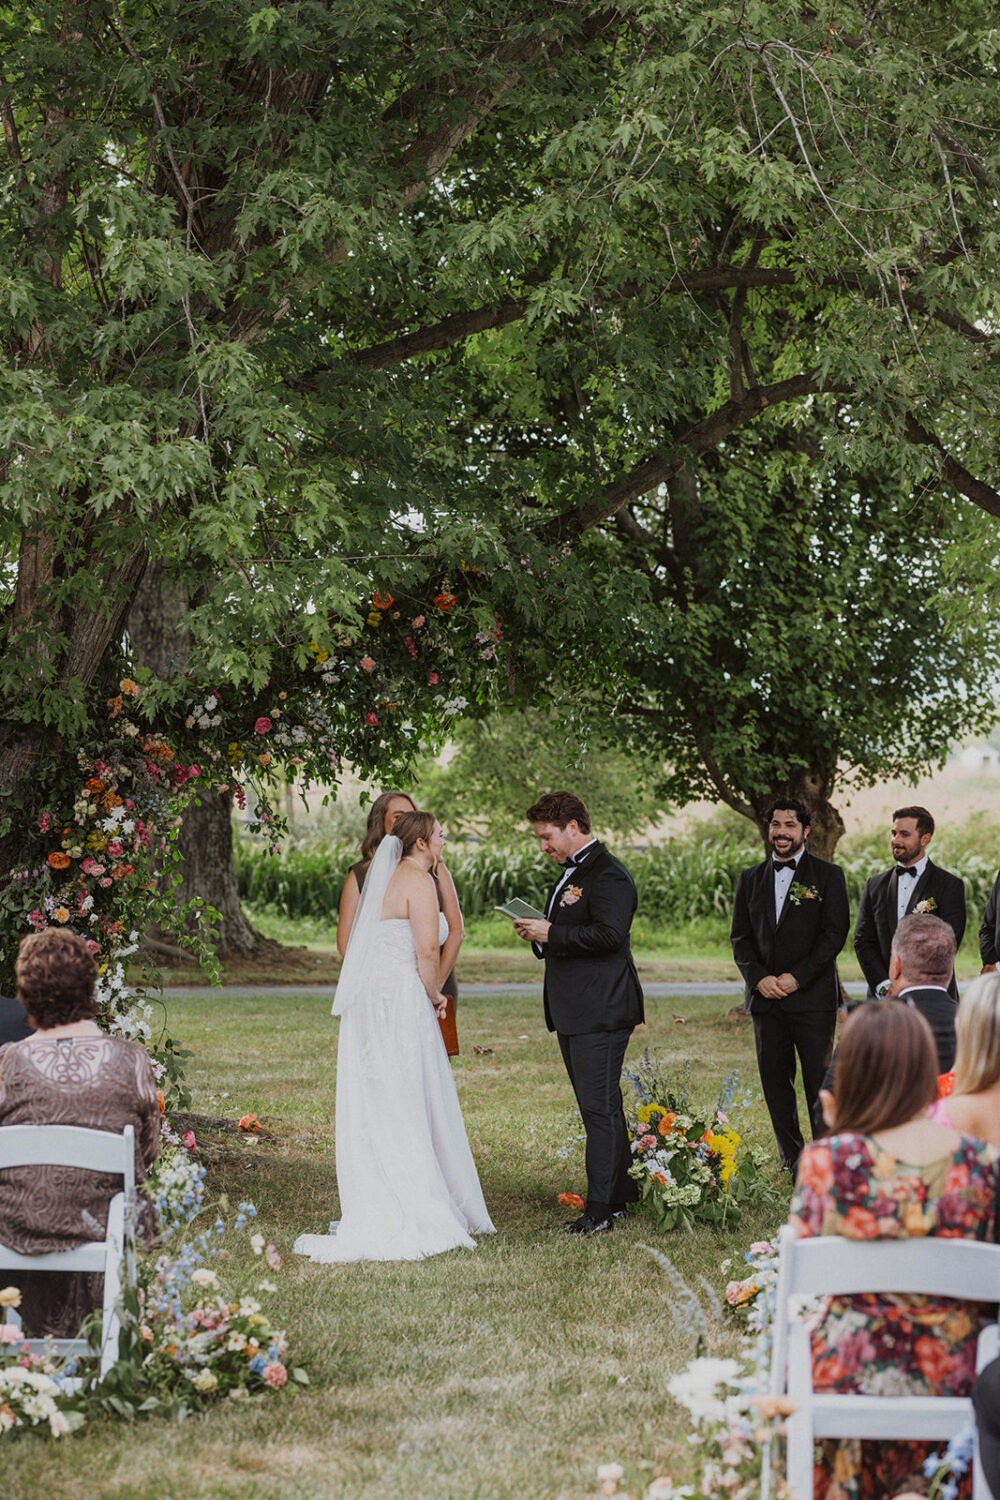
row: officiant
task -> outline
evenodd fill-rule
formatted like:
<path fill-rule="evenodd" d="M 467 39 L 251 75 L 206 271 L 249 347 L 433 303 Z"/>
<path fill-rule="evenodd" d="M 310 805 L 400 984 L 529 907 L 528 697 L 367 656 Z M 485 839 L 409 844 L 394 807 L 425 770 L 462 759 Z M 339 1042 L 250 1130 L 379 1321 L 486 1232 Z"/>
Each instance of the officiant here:
<path fill-rule="evenodd" d="M 630 949 L 629 934 L 636 906 L 636 889 L 627 869 L 592 835 L 590 816 L 582 800 L 562 790 L 542 796 L 526 813 L 542 851 L 563 867 L 549 894 L 543 919 L 516 919 L 515 930 L 545 963 L 544 1006 L 547 1029 L 555 1031 L 583 1121 L 586 1138 L 587 1198 L 583 1214 L 565 1227 L 571 1233 L 587 1235 L 609 1231 L 639 1196 L 638 1185 L 628 1174 L 632 1159 L 620 1088 L 622 1066 L 632 1030 L 644 1020 L 643 995 Z"/>

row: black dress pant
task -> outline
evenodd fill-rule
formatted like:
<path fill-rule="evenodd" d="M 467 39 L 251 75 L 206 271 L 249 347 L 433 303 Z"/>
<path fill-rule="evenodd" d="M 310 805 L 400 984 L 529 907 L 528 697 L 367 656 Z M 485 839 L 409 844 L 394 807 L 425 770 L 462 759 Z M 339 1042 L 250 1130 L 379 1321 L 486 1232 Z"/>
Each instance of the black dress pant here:
<path fill-rule="evenodd" d="M 632 1159 L 620 1087 L 622 1067 L 632 1027 L 621 1030 L 571 1035 L 557 1033 L 561 1051 L 582 1117 L 586 1136 L 587 1211 L 599 1219 L 639 1197 L 638 1184 L 628 1174 Z"/>
<path fill-rule="evenodd" d="M 762 1088 L 774 1131 L 782 1164 L 794 1172 L 804 1143 L 800 1126 L 795 1088 L 796 1056 L 801 1064 L 804 1089 L 813 1138 L 824 1133 L 818 1095 L 832 1054 L 837 1015 L 836 1006 L 789 1012 L 778 1002 L 752 1012 L 758 1065 Z"/>

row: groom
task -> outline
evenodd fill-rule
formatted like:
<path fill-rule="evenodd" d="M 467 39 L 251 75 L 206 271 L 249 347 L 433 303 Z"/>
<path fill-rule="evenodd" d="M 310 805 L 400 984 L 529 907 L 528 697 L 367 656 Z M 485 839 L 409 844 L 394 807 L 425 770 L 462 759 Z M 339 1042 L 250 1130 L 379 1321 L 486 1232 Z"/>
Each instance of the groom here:
<path fill-rule="evenodd" d="M 541 850 L 564 867 L 547 900 L 545 919 L 516 920 L 515 930 L 545 962 L 544 1001 L 547 1029 L 556 1031 L 564 1062 L 580 1109 L 586 1136 L 587 1202 L 582 1216 L 566 1226 L 568 1232 L 587 1235 L 609 1231 L 638 1197 L 638 1185 L 627 1175 L 632 1159 L 620 1088 L 621 1068 L 633 1027 L 643 1021 L 643 996 L 629 946 L 629 932 L 636 905 L 635 885 L 624 866 L 592 835 L 589 813 L 581 800 L 567 791 L 544 795 L 526 812 Z"/>

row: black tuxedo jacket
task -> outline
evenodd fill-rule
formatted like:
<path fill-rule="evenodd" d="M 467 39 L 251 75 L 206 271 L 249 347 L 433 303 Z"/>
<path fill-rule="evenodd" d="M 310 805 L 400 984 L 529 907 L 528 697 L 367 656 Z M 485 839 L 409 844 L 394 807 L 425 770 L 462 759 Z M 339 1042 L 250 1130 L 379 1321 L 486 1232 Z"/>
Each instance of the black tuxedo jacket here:
<path fill-rule="evenodd" d="M 874 997 L 876 987 L 888 977 L 891 943 L 897 925 L 898 877 L 895 868 L 868 879 L 861 897 L 854 936 L 855 951 L 869 988 L 869 999 Z M 906 877 L 914 886 L 907 904 L 906 915 L 923 901 L 933 902 L 932 913 L 948 923 L 955 932 L 956 946 L 961 943 L 966 923 L 965 889 L 961 879 L 929 861 L 923 873 L 917 880 Z M 948 992 L 957 1000 L 957 989 L 953 973 Z"/>
<path fill-rule="evenodd" d="M 954 1065 L 956 1046 L 956 1021 L 958 1006 L 955 1000 L 941 988 L 914 986 L 901 992 L 896 998 L 912 1005 L 927 1019 L 933 1032 L 938 1055 L 939 1072 L 944 1073 L 950 1072 Z"/>
<path fill-rule="evenodd" d="M 0 995 L 0 1045 L 22 1040 L 34 1034 L 33 1028 L 29 1025 L 24 1007 L 19 999 Z"/>
<path fill-rule="evenodd" d="M 979 948 L 983 965 L 1000 965 L 1000 898 L 1000 874 L 998 874 L 987 903 L 979 932 Z"/>
<path fill-rule="evenodd" d="M 545 961 L 544 1006 L 547 1029 L 569 1035 L 628 1029 L 644 1021 L 643 994 L 630 949 L 629 932 L 636 905 L 636 888 L 627 870 L 599 841 L 592 845 L 584 862 L 573 868 L 550 910 L 551 892 L 546 907 L 551 925 L 547 943 L 540 949 Z"/>
<path fill-rule="evenodd" d="M 745 980 L 745 1008 L 755 1014 L 778 1005 L 792 1014 L 822 1006 L 835 1010 L 840 1000 L 836 961 L 849 933 L 850 918 L 845 876 L 839 867 L 804 851 L 796 875 L 783 906 L 780 920 L 776 920 L 771 858 L 741 873 L 736 889 L 731 934 L 734 958 Z M 756 987 L 765 976 L 792 973 L 800 988 L 781 1000 L 771 1000 L 759 995 Z M 794 902 L 791 892 L 797 884 L 817 893 Z"/>

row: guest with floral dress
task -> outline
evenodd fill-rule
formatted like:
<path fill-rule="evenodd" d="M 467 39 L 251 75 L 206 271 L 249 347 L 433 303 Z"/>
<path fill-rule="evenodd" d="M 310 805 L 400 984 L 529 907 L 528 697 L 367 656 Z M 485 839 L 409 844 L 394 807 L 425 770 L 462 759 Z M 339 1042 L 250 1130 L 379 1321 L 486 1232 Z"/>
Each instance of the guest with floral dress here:
<path fill-rule="evenodd" d="M 51 928 L 22 938 L 16 965 L 17 987 L 35 1032 L 26 1039 L 0 1047 L 0 1126 L 53 1124 L 85 1127 L 119 1133 L 129 1123 L 135 1128 L 136 1182 L 142 1184 L 159 1146 L 159 1105 L 149 1056 L 139 1043 L 104 1034 L 95 1022 L 97 966 L 83 938 L 64 928 Z M 121 1178 L 71 1167 L 48 1166 L 0 1170 L 0 1242 L 24 1254 L 39 1254 L 72 1248 L 104 1237 L 109 1200 L 121 1187 Z M 25 1271 L 11 1277 L 22 1293 L 20 1312 L 26 1333 L 76 1337 L 83 1319 L 100 1304 L 103 1292 L 100 1274 Z M 140 1221 L 148 1217 L 148 1202 L 140 1200 Z"/>
<path fill-rule="evenodd" d="M 846 1023 L 838 1055 L 835 1098 L 825 1097 L 833 1133 L 803 1148 L 790 1220 L 801 1236 L 838 1234 L 851 1239 L 902 1239 L 931 1236 L 994 1240 L 998 1158 L 992 1147 L 929 1120 L 927 1112 L 937 1093 L 937 1061 L 932 1033 L 924 1017 L 906 1006 L 872 1004 L 857 1009 Z M 914 1296 L 872 1294 L 826 1299 L 811 1327 L 815 1389 L 876 1395 L 909 1394 L 964 1395 L 970 1393 L 975 1369 L 976 1343 L 986 1310 L 977 1304 Z M 922 1462 L 937 1445 L 851 1439 L 822 1441 L 814 1479 L 816 1500 L 880 1500 L 912 1489 L 923 1493 Z"/>

